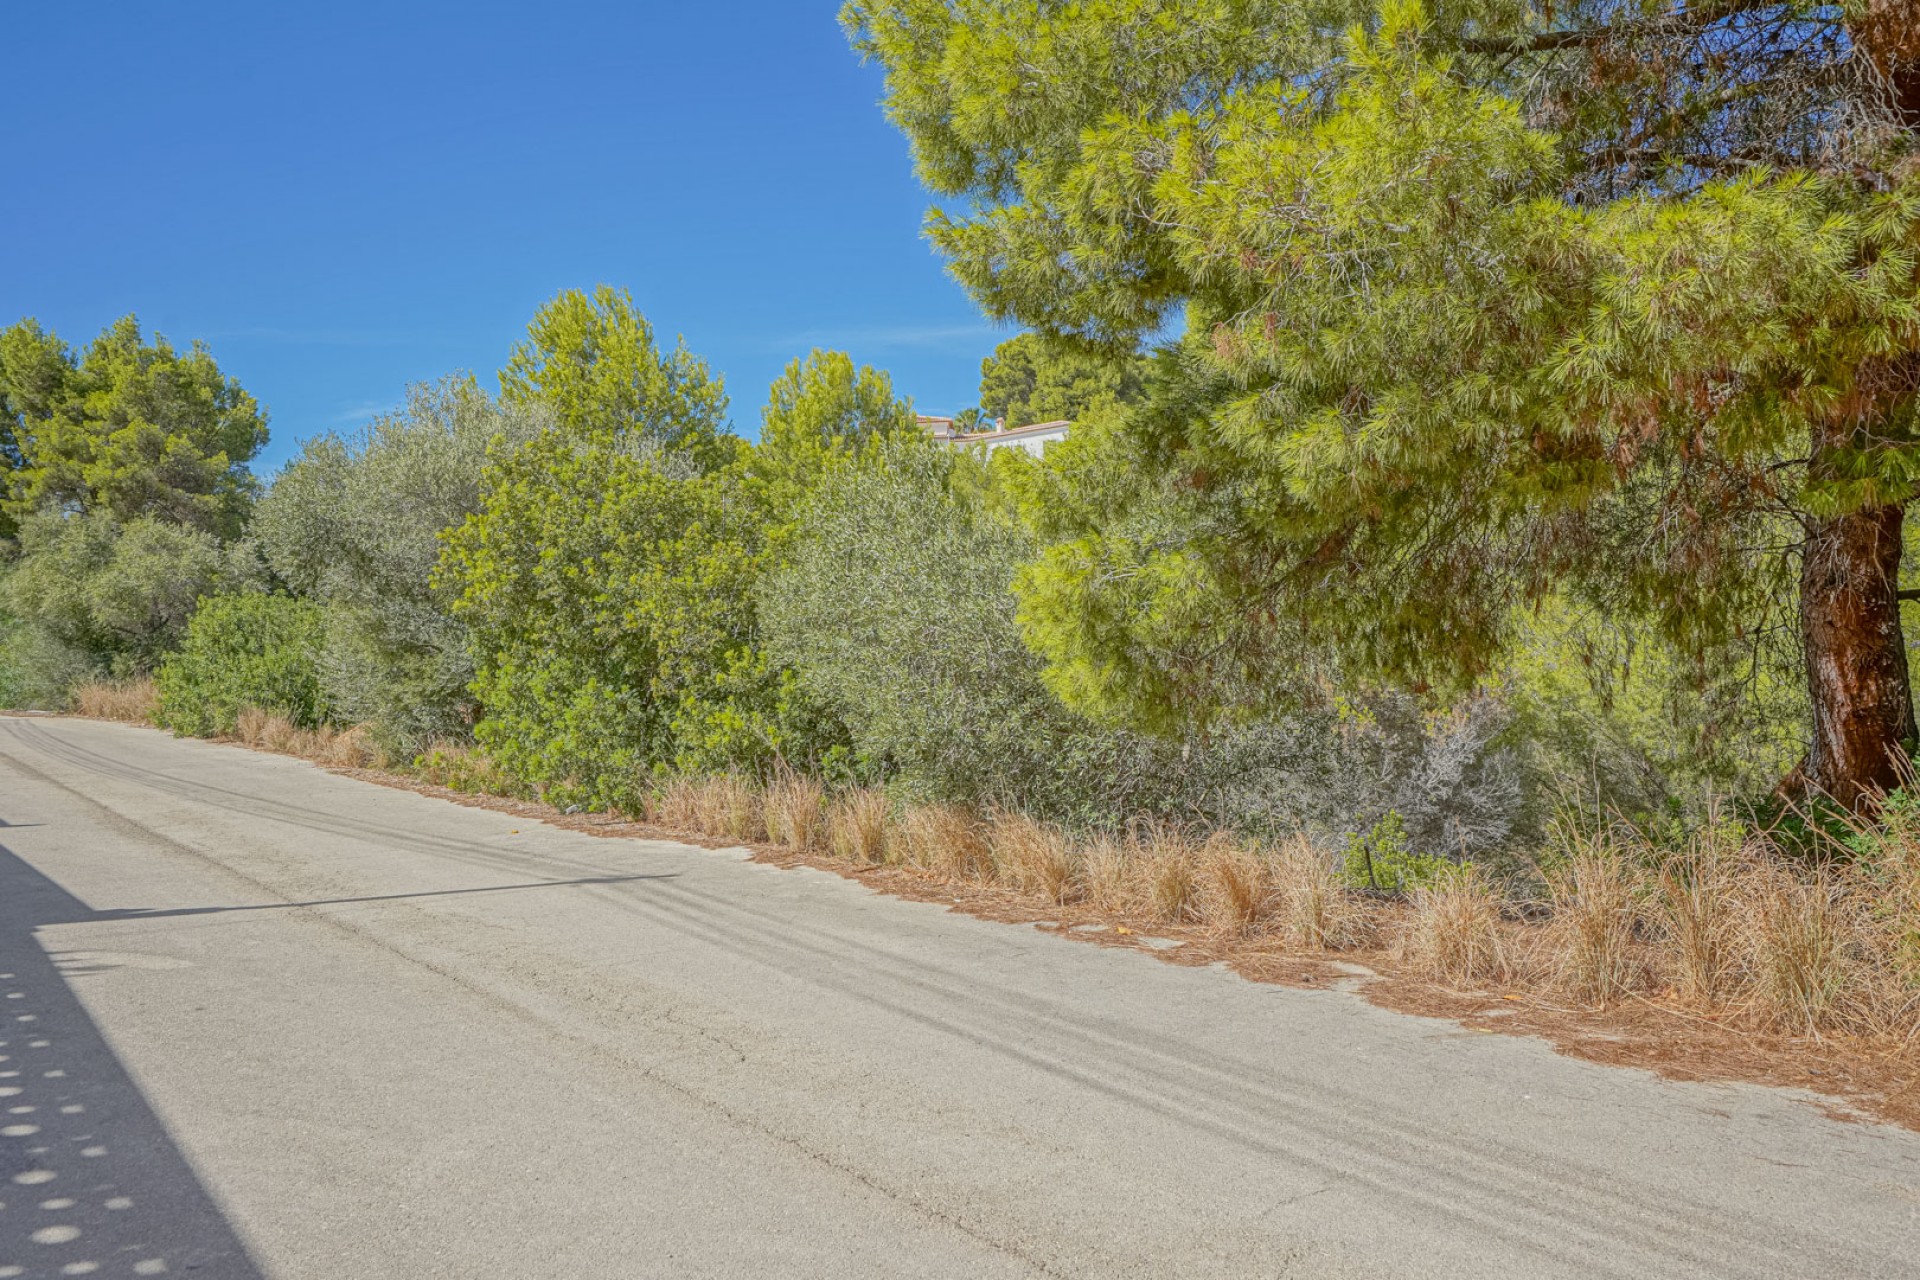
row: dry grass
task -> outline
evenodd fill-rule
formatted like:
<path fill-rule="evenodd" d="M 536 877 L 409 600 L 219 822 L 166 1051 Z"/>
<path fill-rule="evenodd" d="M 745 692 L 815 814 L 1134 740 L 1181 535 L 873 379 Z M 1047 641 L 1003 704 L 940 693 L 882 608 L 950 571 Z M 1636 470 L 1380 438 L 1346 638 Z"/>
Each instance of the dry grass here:
<path fill-rule="evenodd" d="M 825 833 L 825 794 L 821 785 L 810 777 L 792 773 L 784 773 L 766 787 L 763 802 L 764 819 L 769 839 L 794 852 L 805 853 L 821 846 Z"/>
<path fill-rule="evenodd" d="M 1411 909 L 1398 946 L 1403 958 L 1419 972 L 1437 981 L 1460 986 L 1507 979 L 1510 972 L 1510 950 L 1502 934 L 1502 897 L 1480 869 L 1469 864 L 1443 877 L 1434 885 L 1416 890 L 1411 898 Z"/>
<path fill-rule="evenodd" d="M 834 799 L 826 813 L 827 846 L 836 857 L 866 865 L 877 865 L 886 861 L 892 806 L 884 792 L 871 788 L 857 788 L 842 793 Z"/>
<path fill-rule="evenodd" d="M 93 681 L 77 686 L 71 693 L 71 706 L 74 714 L 89 718 L 139 724 L 151 723 L 158 708 L 158 695 L 154 681 L 146 676 L 120 681 Z"/>
<path fill-rule="evenodd" d="M 1133 882 L 1132 871 L 1125 847 L 1109 836 L 1097 835 L 1088 841 L 1080 853 L 1080 874 L 1085 901 L 1096 910 L 1110 914 L 1124 913 L 1131 908 Z"/>
<path fill-rule="evenodd" d="M 1365 944 L 1368 932 L 1366 918 L 1356 898 L 1339 882 L 1332 857 L 1301 833 L 1283 841 L 1270 857 L 1275 884 L 1274 918 L 1281 936 L 1289 945 L 1304 951 L 1338 950 Z"/>
<path fill-rule="evenodd" d="M 1016 890 L 1055 904 L 1065 904 L 1079 896 L 1078 861 L 1072 837 L 1062 829 L 1016 812 L 1000 812 L 993 817 L 990 839 L 991 851 L 998 880 Z"/>
<path fill-rule="evenodd" d="M 1664 963 L 1675 997 L 1685 1005 L 1708 1013 L 1721 1009 L 1734 995 L 1740 981 L 1738 870 L 1738 834 L 1718 826 L 1696 835 L 1680 853 L 1667 859 L 1658 876 L 1654 916 L 1662 931 Z"/>
<path fill-rule="evenodd" d="M 1547 877 L 1554 911 L 1546 942 L 1557 984 L 1578 1000 L 1600 1007 L 1641 987 L 1645 967 L 1635 945 L 1641 917 L 1642 883 L 1633 862 L 1603 833 L 1570 837 L 1567 859 Z"/>
<path fill-rule="evenodd" d="M 1202 848 L 1184 828 L 1157 822 L 1145 824 L 1137 830 L 1128 848 L 1136 884 L 1132 898 L 1156 924 L 1179 924 L 1197 916 Z"/>
<path fill-rule="evenodd" d="M 1847 885 L 1824 871 L 1804 880 L 1777 869 L 1757 868 L 1747 876 L 1745 931 L 1752 973 L 1751 1003 L 1761 1019 L 1772 1028 L 1791 1033 L 1818 1034 L 1823 1031 L 1845 1029 L 1871 1013 L 1871 977 L 1855 959 L 1863 952 L 1864 912 Z"/>
<path fill-rule="evenodd" d="M 1195 911 L 1203 924 L 1218 935 L 1245 935 L 1254 932 L 1271 914 L 1276 894 L 1275 868 L 1271 859 L 1258 850 L 1220 833 L 1209 839 L 1197 853 L 1199 889 Z"/>
<path fill-rule="evenodd" d="M 690 777 L 681 776 L 672 778 L 652 793 L 648 800 L 644 815 L 648 821 L 673 830 L 704 833 L 698 796 L 700 781 Z"/>
<path fill-rule="evenodd" d="M 389 763 L 386 754 L 377 745 L 368 726 L 301 728 L 284 715 L 254 707 L 242 707 L 237 716 L 233 738 L 249 747 L 309 759 L 326 766 L 345 768 L 382 768 Z M 442 761 L 441 770 L 449 779 L 441 785 L 457 785 L 462 769 L 448 761 Z M 461 754 L 463 764 L 474 754 L 467 748 L 441 748 Z"/>
<path fill-rule="evenodd" d="M 959 805 L 939 804 L 911 807 L 902 818 L 899 830 L 904 863 L 952 881 L 989 882 L 994 878 L 995 867 L 985 825 L 973 810 Z"/>
<path fill-rule="evenodd" d="M 695 830 L 710 836 L 745 841 L 761 841 L 769 838 L 765 790 L 754 781 L 736 774 L 727 774 L 700 779 L 692 784 L 690 798 Z"/>

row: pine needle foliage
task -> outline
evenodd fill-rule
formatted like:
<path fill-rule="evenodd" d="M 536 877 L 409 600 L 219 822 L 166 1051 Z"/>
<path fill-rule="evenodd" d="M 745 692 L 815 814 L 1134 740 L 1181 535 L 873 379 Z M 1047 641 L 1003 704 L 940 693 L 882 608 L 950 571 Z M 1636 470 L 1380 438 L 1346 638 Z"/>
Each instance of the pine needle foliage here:
<path fill-rule="evenodd" d="M 1775 627 L 1809 650 L 1811 783 L 1848 796 L 1881 783 L 1914 723 L 1895 594 L 1904 507 L 1917 493 L 1915 390 L 1920 387 L 1920 63 L 1910 5 L 1578 0 L 1570 5 L 1340 0 L 1317 4 L 855 0 L 842 11 L 857 48 L 886 67 L 889 112 L 912 142 L 921 177 L 943 202 L 928 222 L 954 273 L 993 315 L 1121 357 L 1169 330 L 1143 407 L 1084 425 L 1034 484 L 1034 518 L 1054 544 L 1022 581 L 1025 628 L 1066 699 L 1097 714 L 1165 728 L 1295 698 L 1326 677 L 1459 691 L 1494 674 L 1527 606 L 1555 595 L 1644 623 L 1701 665 Z"/>

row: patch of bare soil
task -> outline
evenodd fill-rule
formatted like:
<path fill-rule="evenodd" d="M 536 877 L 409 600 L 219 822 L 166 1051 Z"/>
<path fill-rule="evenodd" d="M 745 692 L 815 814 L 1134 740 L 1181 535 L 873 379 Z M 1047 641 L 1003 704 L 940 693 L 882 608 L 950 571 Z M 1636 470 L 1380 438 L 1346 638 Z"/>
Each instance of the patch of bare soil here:
<path fill-rule="evenodd" d="M 754 861 L 785 868 L 810 867 L 863 883 L 881 894 L 933 903 L 988 921 L 1032 924 L 1064 938 L 1145 952 L 1164 962 L 1189 966 L 1224 965 L 1247 980 L 1306 989 L 1336 988 L 1351 990 L 1379 1007 L 1418 1016 L 1448 1019 L 1477 1032 L 1539 1037 L 1569 1056 L 1605 1065 L 1640 1068 L 1678 1081 L 1743 1082 L 1803 1090 L 1825 1098 L 1818 1109 L 1837 1120 L 1879 1120 L 1920 1132 L 1920 1048 L 1851 1040 L 1843 1036 L 1799 1037 L 1758 1033 L 1651 999 L 1630 998 L 1599 1009 L 1560 1004 L 1552 994 L 1525 983 L 1480 990 L 1453 990 L 1411 974 L 1391 951 L 1378 948 L 1303 955 L 1263 932 L 1227 935 L 1193 926 L 1157 923 L 1074 905 L 1050 905 L 998 886 L 940 881 L 920 871 L 896 867 L 854 865 L 829 856 L 672 830 L 607 814 L 566 814 L 544 804 L 462 792 L 382 770 L 335 768 L 337 774 L 597 836 L 666 841 L 712 849 L 747 848 Z"/>

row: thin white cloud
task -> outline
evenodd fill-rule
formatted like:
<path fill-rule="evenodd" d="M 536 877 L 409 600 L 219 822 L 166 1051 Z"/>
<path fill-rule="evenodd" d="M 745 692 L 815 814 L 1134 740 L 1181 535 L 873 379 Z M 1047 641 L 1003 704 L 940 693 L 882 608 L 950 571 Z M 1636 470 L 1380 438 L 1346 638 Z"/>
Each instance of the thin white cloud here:
<path fill-rule="evenodd" d="M 394 411 L 398 407 L 394 401 L 365 401 L 342 410 L 329 418 L 326 423 L 332 427 L 362 425 L 381 415 Z"/>

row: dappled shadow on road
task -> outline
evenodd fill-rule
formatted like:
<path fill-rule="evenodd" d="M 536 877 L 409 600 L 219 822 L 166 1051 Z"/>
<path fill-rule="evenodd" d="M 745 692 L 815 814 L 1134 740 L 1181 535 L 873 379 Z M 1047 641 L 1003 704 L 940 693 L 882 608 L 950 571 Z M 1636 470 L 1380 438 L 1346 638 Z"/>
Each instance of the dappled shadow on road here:
<path fill-rule="evenodd" d="M 258 1280 L 262 1273 L 34 934 L 38 928 L 102 918 L 0 844 L 0 1280 L 16 1277 L 181 1275 Z"/>

